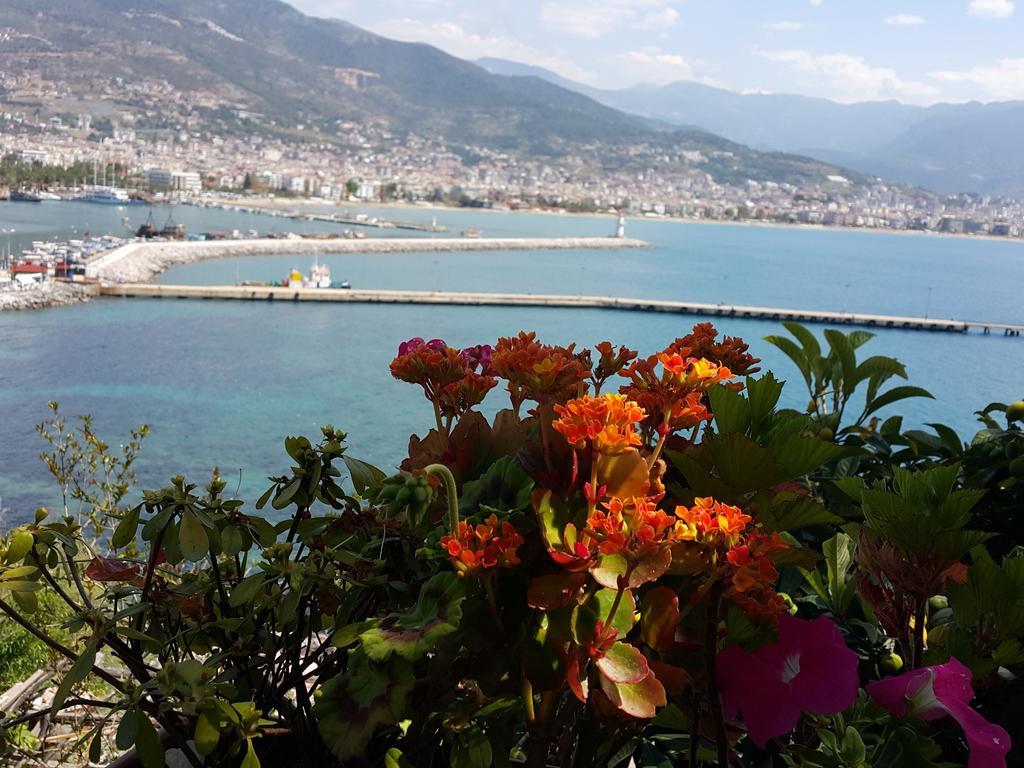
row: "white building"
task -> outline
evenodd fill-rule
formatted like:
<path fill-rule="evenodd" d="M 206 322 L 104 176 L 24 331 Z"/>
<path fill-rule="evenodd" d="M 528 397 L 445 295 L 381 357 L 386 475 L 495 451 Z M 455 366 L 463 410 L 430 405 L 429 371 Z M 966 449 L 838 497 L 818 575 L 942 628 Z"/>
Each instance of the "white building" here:
<path fill-rule="evenodd" d="M 46 150 L 38 149 L 26 149 L 21 151 L 21 160 L 25 162 L 43 165 L 47 164 L 48 158 L 48 153 Z"/>
<path fill-rule="evenodd" d="M 202 180 L 199 172 L 189 171 L 173 171 L 162 169 L 150 169 L 145 172 L 146 185 L 167 188 L 171 190 L 189 192 L 198 192 L 202 190 Z"/>

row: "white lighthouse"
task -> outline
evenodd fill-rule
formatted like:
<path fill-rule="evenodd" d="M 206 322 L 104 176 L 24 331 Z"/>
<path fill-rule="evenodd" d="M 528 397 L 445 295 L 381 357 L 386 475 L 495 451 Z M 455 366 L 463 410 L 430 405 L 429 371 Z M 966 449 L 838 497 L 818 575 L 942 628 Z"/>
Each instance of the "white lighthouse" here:
<path fill-rule="evenodd" d="M 617 225 L 615 235 L 615 237 L 620 239 L 625 237 L 625 216 L 620 213 L 618 217 Z"/>

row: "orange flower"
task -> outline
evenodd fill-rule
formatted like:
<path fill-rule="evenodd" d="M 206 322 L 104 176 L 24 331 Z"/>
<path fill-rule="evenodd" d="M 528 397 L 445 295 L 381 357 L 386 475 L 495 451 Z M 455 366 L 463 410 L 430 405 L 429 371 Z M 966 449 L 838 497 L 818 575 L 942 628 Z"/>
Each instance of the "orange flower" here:
<path fill-rule="evenodd" d="M 646 414 L 637 404 L 618 394 L 606 394 L 598 397 L 588 396 L 571 400 L 563 405 L 557 404 L 554 408 L 559 417 L 553 423 L 554 429 L 563 435 L 574 448 L 585 449 L 589 443 L 596 452 L 611 455 L 621 454 L 630 448 L 641 445 L 641 439 L 635 428 L 637 423 L 643 420 Z"/>
<path fill-rule="evenodd" d="M 440 545 L 448 554 L 459 576 L 475 575 L 483 571 L 501 567 L 511 567 L 520 563 L 517 552 L 524 540 L 509 522 L 499 522 L 497 515 L 491 515 L 484 523 L 472 526 L 465 521 L 459 521 L 457 535 L 445 535 L 440 540 Z"/>
<path fill-rule="evenodd" d="M 671 375 L 678 383 L 689 389 L 697 391 L 705 391 L 713 385 L 733 378 L 733 374 L 727 367 L 721 366 L 705 358 L 684 358 L 676 352 L 664 352 L 659 355 L 659 360 L 667 373 Z"/>
<path fill-rule="evenodd" d="M 723 544 L 728 547 L 735 546 L 751 517 L 745 514 L 737 507 L 718 502 L 710 497 L 699 497 L 694 500 L 694 507 L 677 506 L 675 514 L 679 520 L 676 524 L 676 539 L 682 541 L 698 541 L 704 543 Z"/>
<path fill-rule="evenodd" d="M 604 504 L 602 509 L 595 510 L 588 520 L 587 531 L 600 541 L 599 550 L 604 554 L 628 554 L 638 556 L 657 548 L 668 540 L 666 534 L 671 532 L 674 524 L 674 518 L 657 508 L 656 504 L 648 499 L 640 497 L 625 499 L 614 497 Z"/>
<path fill-rule="evenodd" d="M 565 401 L 576 394 L 581 383 L 588 378 L 590 371 L 585 359 L 575 351 L 575 345 L 564 347 L 545 345 L 538 341 L 535 333 L 521 332 L 517 337 L 500 338 L 494 348 L 491 359 L 493 371 L 508 382 L 508 389 L 513 406 L 516 411 L 525 400 L 532 400 L 542 404 Z"/>
<path fill-rule="evenodd" d="M 789 545 L 776 533 L 768 535 L 753 530 L 747 537 L 745 542 L 732 547 L 727 554 L 729 586 L 724 596 L 751 617 L 772 621 L 786 609 L 785 603 L 775 590 L 775 585 L 779 575 L 771 554 L 786 549 Z"/>

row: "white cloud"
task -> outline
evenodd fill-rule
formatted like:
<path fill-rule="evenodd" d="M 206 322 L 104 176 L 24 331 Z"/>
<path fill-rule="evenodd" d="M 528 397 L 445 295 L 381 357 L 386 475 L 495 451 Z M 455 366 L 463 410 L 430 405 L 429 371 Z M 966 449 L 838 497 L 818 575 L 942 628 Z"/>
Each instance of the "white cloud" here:
<path fill-rule="evenodd" d="M 769 31 L 788 32 L 793 32 L 802 30 L 806 27 L 805 23 L 797 21 L 779 21 L 777 22 L 766 22 L 762 24 L 762 28 Z"/>
<path fill-rule="evenodd" d="M 541 4 L 539 20 L 543 27 L 584 38 L 597 39 L 626 27 L 643 30 L 662 29 L 675 24 L 680 16 L 673 6 L 678 4 L 678 0 L 544 0 Z"/>
<path fill-rule="evenodd" d="M 477 34 L 469 31 L 458 24 L 449 22 L 427 22 L 409 18 L 384 21 L 370 26 L 371 31 L 390 38 L 406 41 L 428 43 L 456 56 L 470 60 L 485 57 L 496 57 L 541 66 L 570 79 L 585 82 L 593 82 L 597 79 L 595 73 L 549 51 L 542 51 L 512 38 Z"/>
<path fill-rule="evenodd" d="M 931 72 L 931 76 L 943 82 L 975 86 L 983 90 L 986 96 L 996 100 L 1024 99 L 1024 58 L 1003 58 L 992 66 L 979 66 L 964 70 L 947 70 Z"/>
<path fill-rule="evenodd" d="M 1007 18 L 1013 15 L 1015 6 L 1013 0 L 970 0 L 968 11 L 968 15 L 984 18 Z"/>
<path fill-rule="evenodd" d="M 940 94 L 939 88 L 921 82 L 904 80 L 891 68 L 873 66 L 867 63 L 863 57 L 844 53 L 815 54 L 802 50 L 766 50 L 755 48 L 754 53 L 768 60 L 783 64 L 797 72 L 825 80 L 827 87 L 825 95 L 836 100 L 847 102 L 882 99 L 897 99 L 916 102 L 926 102 L 932 100 Z"/>
<path fill-rule="evenodd" d="M 653 47 L 630 51 L 617 55 L 616 59 L 627 73 L 645 83 L 658 85 L 683 80 L 698 80 L 693 64 L 680 55 L 665 52 Z"/>
<path fill-rule="evenodd" d="M 895 15 L 887 16 L 884 20 L 885 24 L 897 26 L 911 26 L 924 24 L 925 20 L 922 16 L 913 14 L 900 13 Z"/>

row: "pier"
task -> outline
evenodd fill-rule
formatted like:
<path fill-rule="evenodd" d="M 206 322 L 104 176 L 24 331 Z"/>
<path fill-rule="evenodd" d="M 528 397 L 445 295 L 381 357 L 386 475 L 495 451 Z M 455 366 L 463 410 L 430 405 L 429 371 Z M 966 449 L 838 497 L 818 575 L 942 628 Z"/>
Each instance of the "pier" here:
<path fill-rule="evenodd" d="M 973 330 L 986 334 L 1020 336 L 1024 325 L 960 320 L 719 304 L 666 300 L 588 296 L 350 289 L 300 289 L 271 286 L 227 286 L 142 284 L 107 284 L 100 287 L 101 296 L 120 297 L 295 302 L 324 302 L 378 304 L 403 304 L 569 308 L 673 313 L 687 315 L 802 322 L 807 323 L 963 333 Z"/>
<path fill-rule="evenodd" d="M 278 238 L 192 241 L 145 241 L 133 242 L 94 257 L 86 263 L 86 277 L 123 282 L 142 283 L 171 266 L 210 259 L 267 255 L 308 256 L 331 254 L 362 254 L 513 251 L 621 249 L 650 247 L 645 241 L 623 237 L 520 237 L 498 238 L 435 238 L 413 237 L 351 239 L 347 238 L 318 239 L 295 237 Z"/>

